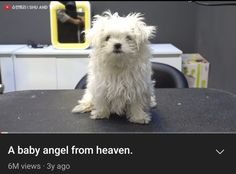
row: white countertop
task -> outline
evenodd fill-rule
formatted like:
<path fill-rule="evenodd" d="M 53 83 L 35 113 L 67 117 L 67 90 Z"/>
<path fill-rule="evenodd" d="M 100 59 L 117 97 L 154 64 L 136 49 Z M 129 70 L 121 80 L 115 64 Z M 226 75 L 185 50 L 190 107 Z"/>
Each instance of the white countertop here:
<path fill-rule="evenodd" d="M 50 46 L 42 48 L 35 48 L 25 47 L 16 51 L 14 54 L 17 55 L 79 55 L 77 54 L 84 55 L 88 55 L 91 51 L 91 49 L 57 49 L 50 45 Z"/>
<path fill-rule="evenodd" d="M 183 52 L 179 49 L 173 45 L 169 43 L 165 44 L 150 44 L 150 47 L 153 55 L 159 54 L 160 55 L 169 54 L 167 55 L 173 54 L 177 55 L 181 55 Z"/>
<path fill-rule="evenodd" d="M 26 45 L 0 45 L 0 54 L 13 54 L 17 56 L 18 55 L 88 55 L 91 51 L 91 49 L 86 49 L 82 50 L 76 49 L 56 49 L 51 45 L 47 47 L 41 48 L 31 48 Z M 150 47 L 153 55 L 181 55 L 182 53 L 182 51 L 171 44 L 150 44 Z"/>
<path fill-rule="evenodd" d="M 26 47 L 26 45 L 24 44 L 17 44 L 15 45 L 0 45 L 0 54 L 10 54 L 14 53 L 14 51 L 18 50 L 18 49 Z"/>

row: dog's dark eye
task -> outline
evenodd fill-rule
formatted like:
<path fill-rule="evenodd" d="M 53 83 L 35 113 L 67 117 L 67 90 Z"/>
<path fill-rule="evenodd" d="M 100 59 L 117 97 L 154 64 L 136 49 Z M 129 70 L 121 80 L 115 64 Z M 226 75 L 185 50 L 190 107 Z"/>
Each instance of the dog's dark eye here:
<path fill-rule="evenodd" d="M 110 39 L 110 35 L 108 35 L 105 39 L 105 41 L 108 41 Z"/>
<path fill-rule="evenodd" d="M 127 40 L 132 40 L 132 37 L 128 35 L 126 37 Z"/>

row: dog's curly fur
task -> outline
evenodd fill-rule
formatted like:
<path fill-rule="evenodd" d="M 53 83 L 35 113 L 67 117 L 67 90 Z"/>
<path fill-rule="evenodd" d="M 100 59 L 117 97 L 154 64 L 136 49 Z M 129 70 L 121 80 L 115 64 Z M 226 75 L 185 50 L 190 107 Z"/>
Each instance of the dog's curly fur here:
<path fill-rule="evenodd" d="M 151 65 L 150 60 L 151 56 L 150 51 L 148 46 L 150 38 L 154 36 L 155 32 L 155 26 L 147 26 L 143 21 L 144 19 L 141 13 L 133 13 L 123 17 L 119 16 L 117 12 L 113 14 L 109 11 L 105 11 L 102 16 L 96 15 L 93 21 L 93 26 L 87 35 L 94 49 L 90 56 L 90 60 L 88 70 L 87 88 L 83 97 L 79 102 L 79 105 L 75 106 L 72 112 L 75 113 L 91 112 L 91 118 L 96 119 L 109 118 L 111 112 L 120 115 L 125 114 L 130 122 L 145 124 L 149 123 L 151 119 L 149 112 L 150 106 L 156 106 L 155 97 L 153 94 L 153 86 L 151 80 Z"/>

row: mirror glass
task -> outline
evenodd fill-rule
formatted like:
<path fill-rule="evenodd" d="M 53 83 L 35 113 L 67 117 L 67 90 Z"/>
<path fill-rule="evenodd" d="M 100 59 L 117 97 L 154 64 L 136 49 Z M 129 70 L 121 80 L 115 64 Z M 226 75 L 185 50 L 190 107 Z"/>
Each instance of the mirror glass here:
<path fill-rule="evenodd" d="M 51 36 L 52 44 L 55 48 L 76 49 L 84 49 L 88 47 L 89 47 L 89 43 L 86 39 L 86 36 L 85 38 L 87 32 L 90 28 L 91 18 L 90 3 L 87 1 L 54 1 L 50 3 L 50 7 L 51 29 Z"/>

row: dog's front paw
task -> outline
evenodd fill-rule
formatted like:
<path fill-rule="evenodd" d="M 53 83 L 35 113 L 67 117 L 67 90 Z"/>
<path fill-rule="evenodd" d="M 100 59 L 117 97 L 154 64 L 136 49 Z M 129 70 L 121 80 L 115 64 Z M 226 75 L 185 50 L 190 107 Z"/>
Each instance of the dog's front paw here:
<path fill-rule="evenodd" d="M 82 103 L 76 106 L 72 109 L 72 113 L 81 113 L 90 112 L 92 110 L 92 106 L 93 105 L 89 104 Z"/>
<path fill-rule="evenodd" d="M 131 116 L 129 119 L 129 121 L 133 123 L 144 124 L 148 124 L 151 120 L 150 114 L 149 116 L 146 112 L 145 114 L 141 115 L 139 115 Z"/>
<path fill-rule="evenodd" d="M 108 119 L 110 115 L 110 112 L 105 110 L 104 111 L 100 111 L 100 112 L 96 110 L 93 110 L 91 113 L 91 114 L 90 118 L 93 119 L 102 119 L 107 118 Z"/>

